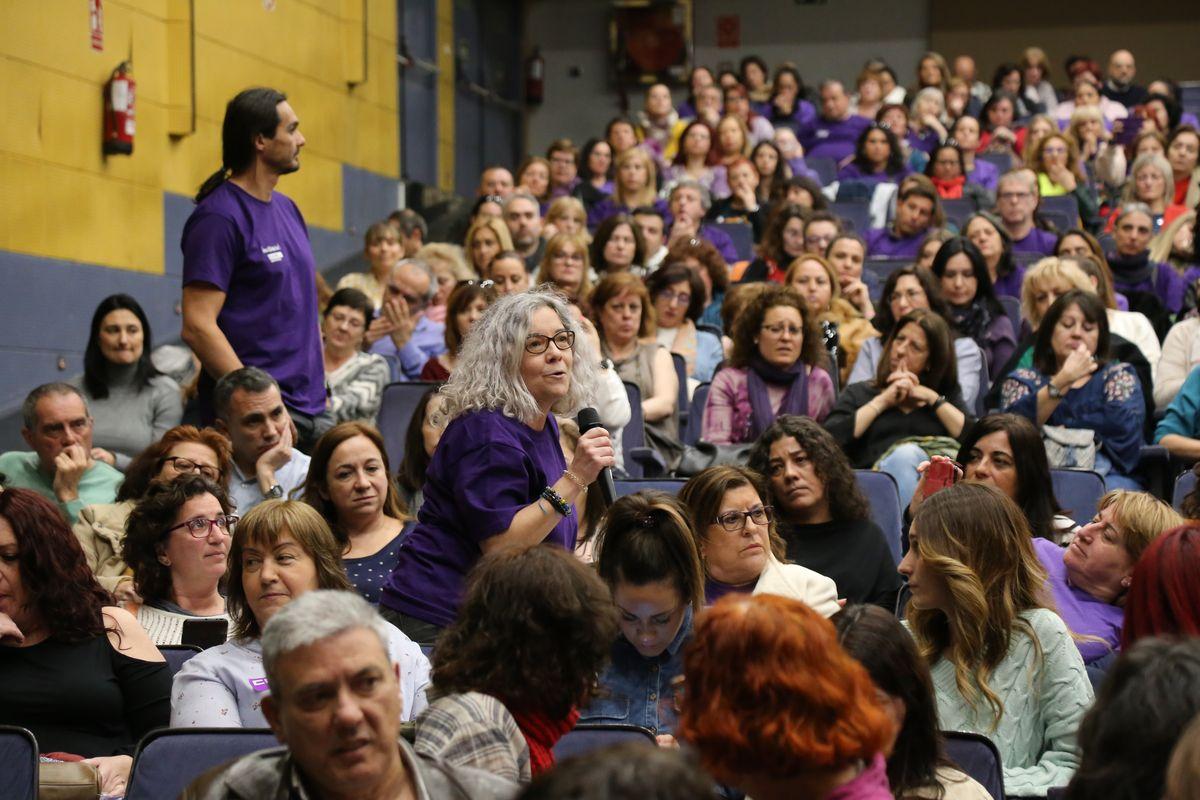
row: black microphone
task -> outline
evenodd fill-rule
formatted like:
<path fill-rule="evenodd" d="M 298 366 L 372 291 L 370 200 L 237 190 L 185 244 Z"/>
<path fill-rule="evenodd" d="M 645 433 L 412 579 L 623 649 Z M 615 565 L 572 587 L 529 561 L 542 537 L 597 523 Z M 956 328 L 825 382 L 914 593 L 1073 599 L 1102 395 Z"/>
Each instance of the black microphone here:
<path fill-rule="evenodd" d="M 603 467 L 598 475 L 597 480 L 606 506 L 611 506 L 616 500 L 616 488 L 610 467 Z M 576 419 L 581 436 L 592 429 L 602 427 L 598 412 L 593 408 L 588 407 L 580 410 Z"/>

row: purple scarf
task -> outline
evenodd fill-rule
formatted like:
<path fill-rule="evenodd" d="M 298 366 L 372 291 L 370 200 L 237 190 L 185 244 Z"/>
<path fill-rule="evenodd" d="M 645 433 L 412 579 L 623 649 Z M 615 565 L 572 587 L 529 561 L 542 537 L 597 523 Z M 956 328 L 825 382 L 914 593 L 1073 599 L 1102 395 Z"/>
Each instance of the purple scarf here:
<path fill-rule="evenodd" d="M 766 362 L 759 353 L 755 353 L 747 371 L 747 388 L 751 407 L 750 434 L 751 439 L 757 439 L 774 421 L 776 417 L 788 414 L 808 416 L 807 367 L 801 359 L 788 369 L 781 369 Z M 777 415 L 772 411 L 766 383 L 790 387 L 781 402 Z"/>

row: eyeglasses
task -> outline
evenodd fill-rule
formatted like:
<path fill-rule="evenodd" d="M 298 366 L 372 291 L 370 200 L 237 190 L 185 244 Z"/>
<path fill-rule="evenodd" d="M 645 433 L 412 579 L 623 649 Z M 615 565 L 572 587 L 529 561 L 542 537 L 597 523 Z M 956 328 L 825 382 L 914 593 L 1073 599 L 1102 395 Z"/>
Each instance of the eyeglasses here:
<path fill-rule="evenodd" d="M 730 511 L 716 517 L 714 522 L 718 524 L 726 531 L 732 533 L 738 533 L 745 529 L 747 520 L 751 520 L 758 525 L 764 525 L 773 521 L 773 507 L 768 505 L 756 507 L 748 511 Z"/>
<path fill-rule="evenodd" d="M 558 252 L 553 255 L 552 260 L 557 261 L 566 262 L 583 263 L 584 257 L 582 253 L 569 253 Z"/>
<path fill-rule="evenodd" d="M 889 297 L 889 302 L 896 302 L 905 299 L 909 300 L 910 302 L 922 297 L 924 294 L 923 290 L 911 289 L 906 291 L 894 291 Z"/>
<path fill-rule="evenodd" d="M 219 480 L 221 474 L 219 469 L 215 467 L 197 462 L 187 458 L 181 457 L 166 457 L 162 459 L 162 463 L 171 463 L 175 471 L 182 474 L 197 473 L 210 480 L 215 481 Z"/>
<path fill-rule="evenodd" d="M 564 166 L 575 166 L 575 159 L 569 156 L 555 156 L 548 160 L 553 164 Z"/>
<path fill-rule="evenodd" d="M 761 328 L 762 331 L 770 333 L 775 336 L 782 336 L 785 332 L 793 336 L 799 336 L 803 334 L 803 328 L 795 325 L 786 325 L 782 324 L 764 325 Z"/>
<path fill-rule="evenodd" d="M 536 355 L 543 353 L 548 349 L 550 343 L 553 342 L 556 348 L 561 351 L 572 350 L 575 340 L 575 332 L 563 329 L 551 337 L 540 334 L 528 334 L 525 344 L 525 352 Z"/>
<path fill-rule="evenodd" d="M 1018 202 L 1032 196 L 1030 192 L 1002 192 L 997 195 L 999 200 L 1014 202 Z"/>
<path fill-rule="evenodd" d="M 691 298 L 691 294 L 686 292 L 676 292 L 669 289 L 665 289 L 657 296 L 669 305 L 677 304 L 682 305 L 686 305 L 690 304 Z"/>
<path fill-rule="evenodd" d="M 191 519 L 167 529 L 165 533 L 169 533 L 180 528 L 185 528 L 192 537 L 198 539 L 207 537 L 214 526 L 228 536 L 231 532 L 233 527 L 240 518 L 236 515 L 223 514 L 211 519 L 200 517 Z"/>

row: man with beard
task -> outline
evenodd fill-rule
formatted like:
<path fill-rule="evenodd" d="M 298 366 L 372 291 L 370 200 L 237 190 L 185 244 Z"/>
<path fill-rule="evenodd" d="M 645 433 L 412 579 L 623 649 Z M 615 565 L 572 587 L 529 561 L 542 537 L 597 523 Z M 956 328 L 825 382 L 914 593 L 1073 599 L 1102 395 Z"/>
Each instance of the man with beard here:
<path fill-rule="evenodd" d="M 203 369 L 199 390 L 200 414 L 206 422 L 213 420 L 212 391 L 216 379 L 245 366 L 259 367 L 275 378 L 297 430 L 297 444 L 303 449 L 312 439 L 314 417 L 325 409 L 324 363 L 318 325 L 315 263 L 304 219 L 293 200 L 275 191 L 280 176 L 299 170 L 299 153 L 305 143 L 298 118 L 283 93 L 267 88 L 251 88 L 240 93 L 227 105 L 222 132 L 222 165 L 199 189 L 196 208 L 186 223 L 182 238 L 183 257 L 182 337 L 200 359 Z"/>

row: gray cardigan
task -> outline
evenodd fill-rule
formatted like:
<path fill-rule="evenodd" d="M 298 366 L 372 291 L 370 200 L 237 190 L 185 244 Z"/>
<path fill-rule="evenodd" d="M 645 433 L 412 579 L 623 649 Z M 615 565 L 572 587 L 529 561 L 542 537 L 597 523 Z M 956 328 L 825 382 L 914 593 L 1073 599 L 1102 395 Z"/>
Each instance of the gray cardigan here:
<path fill-rule="evenodd" d="M 149 386 L 137 387 L 133 381 L 135 364 L 128 367 L 108 367 L 108 397 L 101 399 L 92 398 L 83 387 L 82 377 L 76 382 L 84 392 L 94 421 L 93 446 L 112 452 L 116 459 L 115 467 L 124 472 L 132 458 L 161 437 L 167 430 L 180 424 L 183 410 L 180 388 L 171 378 L 161 375 L 151 378 Z"/>

